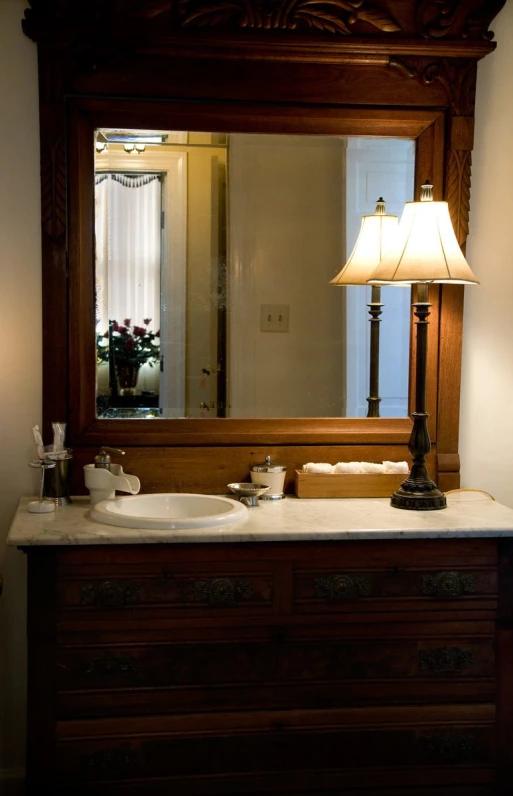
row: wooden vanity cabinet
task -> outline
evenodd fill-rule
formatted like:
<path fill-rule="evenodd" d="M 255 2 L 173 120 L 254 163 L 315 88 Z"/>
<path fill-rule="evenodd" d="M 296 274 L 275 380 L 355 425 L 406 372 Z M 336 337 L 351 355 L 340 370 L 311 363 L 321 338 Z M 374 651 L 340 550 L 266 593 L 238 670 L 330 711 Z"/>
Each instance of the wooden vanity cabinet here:
<path fill-rule="evenodd" d="M 28 795 L 133 794 L 187 796 L 259 794 L 373 796 L 480 796 L 511 793 L 513 709 L 513 585 L 510 540 L 476 539 L 165 545 L 136 545 L 27 548 L 29 567 L 29 676 Z"/>

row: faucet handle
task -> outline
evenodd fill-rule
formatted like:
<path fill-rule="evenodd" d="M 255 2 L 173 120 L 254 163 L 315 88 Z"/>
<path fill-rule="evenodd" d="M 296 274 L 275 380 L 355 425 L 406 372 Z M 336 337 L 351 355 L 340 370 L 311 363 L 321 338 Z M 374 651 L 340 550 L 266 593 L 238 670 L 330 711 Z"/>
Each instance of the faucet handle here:
<path fill-rule="evenodd" d="M 121 455 L 125 455 L 125 451 L 117 448 L 113 448 L 108 446 L 102 446 L 97 456 L 95 456 L 94 461 L 95 468 L 101 468 L 105 469 L 110 470 L 111 466 L 111 458 L 107 451 L 117 453 Z"/>

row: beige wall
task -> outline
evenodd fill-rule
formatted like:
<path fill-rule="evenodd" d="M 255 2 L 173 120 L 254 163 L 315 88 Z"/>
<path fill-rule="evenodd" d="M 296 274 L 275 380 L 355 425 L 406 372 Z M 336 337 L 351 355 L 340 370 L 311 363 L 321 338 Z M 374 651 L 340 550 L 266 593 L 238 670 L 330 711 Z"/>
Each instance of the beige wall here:
<path fill-rule="evenodd" d="M 465 301 L 460 450 L 462 463 L 462 486 L 486 489 L 498 500 L 513 507 L 513 414 L 510 409 L 513 386 L 513 316 L 510 308 L 513 291 L 513 227 L 511 213 L 513 185 L 513 47 L 513 4 L 510 0 L 492 25 L 498 44 L 497 50 L 480 63 L 478 69 L 475 146 L 473 164 L 470 226 L 471 232 L 467 249 L 468 259 L 481 282 L 480 286 L 466 288 Z"/>
<path fill-rule="evenodd" d="M 41 418 L 41 330 L 39 144 L 36 46 L 22 34 L 21 22 L 27 3 L 23 0 L 3 0 L 0 4 L 0 96 L 2 100 L 2 122 L 0 128 L 0 312 L 2 335 L 2 369 L 0 395 L 0 570 L 4 579 L 4 589 L 0 604 L 0 793 L 7 791 L 6 777 L 15 775 L 23 765 L 24 747 L 25 675 L 25 562 L 23 554 L 14 549 L 5 550 L 5 540 L 20 494 L 34 491 L 34 471 L 29 470 L 28 463 L 35 453 L 31 429 Z"/>

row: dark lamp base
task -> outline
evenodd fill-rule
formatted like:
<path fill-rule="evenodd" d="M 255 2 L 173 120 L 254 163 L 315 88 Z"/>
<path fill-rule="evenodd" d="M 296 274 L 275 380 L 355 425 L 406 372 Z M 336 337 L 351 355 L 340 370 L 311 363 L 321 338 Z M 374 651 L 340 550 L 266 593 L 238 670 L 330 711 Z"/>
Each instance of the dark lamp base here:
<path fill-rule="evenodd" d="M 415 481 L 411 481 L 407 479 L 395 493 L 391 496 L 391 505 L 396 508 L 419 511 L 427 511 L 445 509 L 447 506 L 446 496 L 441 492 L 433 481 L 429 480 L 421 482 Z"/>

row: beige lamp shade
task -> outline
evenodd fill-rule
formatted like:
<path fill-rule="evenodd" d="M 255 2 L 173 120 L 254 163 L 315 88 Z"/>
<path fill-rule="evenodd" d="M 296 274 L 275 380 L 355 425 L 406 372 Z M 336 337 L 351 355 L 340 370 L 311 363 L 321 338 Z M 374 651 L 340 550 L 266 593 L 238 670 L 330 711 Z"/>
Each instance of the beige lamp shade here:
<path fill-rule="evenodd" d="M 330 285 L 361 285 L 366 284 L 382 258 L 391 248 L 396 239 L 398 228 L 398 218 L 394 215 L 386 215 L 385 210 L 385 203 L 381 197 L 377 202 L 375 214 L 363 216 L 359 235 L 353 250 L 348 260 L 340 272 L 330 281 Z"/>
<path fill-rule="evenodd" d="M 392 249 L 386 252 L 369 280 L 369 284 L 409 284 L 423 282 L 479 284 L 463 254 L 456 238 L 450 217 L 447 202 L 432 200 L 432 185 L 426 183 L 422 188 L 421 201 L 407 203 L 400 221 L 397 239 Z"/>

